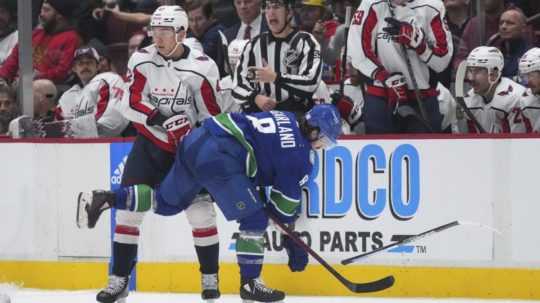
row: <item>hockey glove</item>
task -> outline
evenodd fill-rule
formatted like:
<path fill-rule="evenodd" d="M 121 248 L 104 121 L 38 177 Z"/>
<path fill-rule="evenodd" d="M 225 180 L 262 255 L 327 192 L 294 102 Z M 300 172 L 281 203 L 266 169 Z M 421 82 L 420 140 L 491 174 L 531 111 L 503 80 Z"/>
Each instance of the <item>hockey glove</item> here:
<path fill-rule="evenodd" d="M 406 80 L 403 74 L 399 73 L 393 73 L 383 82 L 386 88 L 388 103 L 391 107 L 399 103 L 408 101 L 407 92 L 408 92 Z"/>
<path fill-rule="evenodd" d="M 292 239 L 286 235 L 283 235 L 283 245 L 289 257 L 288 266 L 292 272 L 297 272 L 304 271 L 308 263 L 308 255 L 306 251 L 301 247 L 294 243 Z"/>
<path fill-rule="evenodd" d="M 410 23 L 400 21 L 394 18 L 387 17 L 385 20 L 389 25 L 382 30 L 391 35 L 393 40 L 398 43 L 405 45 L 411 48 L 416 50 L 418 54 L 422 54 L 426 47 L 425 36 L 423 31 L 416 23 L 413 18 Z"/>
<path fill-rule="evenodd" d="M 336 106 L 340 112 L 340 116 L 353 128 L 360 120 L 361 114 L 361 110 L 360 105 L 356 103 L 351 99 L 347 96 L 342 95 L 338 92 L 336 92 L 331 95 L 332 104 Z"/>
<path fill-rule="evenodd" d="M 188 117 L 182 114 L 181 114 L 170 117 L 165 121 L 162 126 L 166 131 L 169 143 L 173 145 L 175 148 L 185 135 L 186 136 L 191 130 L 191 126 Z"/>

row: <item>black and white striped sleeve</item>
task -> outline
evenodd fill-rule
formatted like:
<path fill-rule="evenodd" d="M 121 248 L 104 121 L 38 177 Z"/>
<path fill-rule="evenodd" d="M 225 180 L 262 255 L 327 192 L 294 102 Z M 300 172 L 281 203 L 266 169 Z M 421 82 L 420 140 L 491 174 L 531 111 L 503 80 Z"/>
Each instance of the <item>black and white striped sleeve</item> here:
<path fill-rule="evenodd" d="M 249 81 L 248 76 L 248 67 L 255 66 L 255 62 L 254 47 L 259 39 L 254 39 L 247 43 L 243 51 L 235 70 L 233 80 L 233 85 L 232 96 L 237 103 L 242 104 L 248 103 L 255 104 L 255 98 L 258 93 L 252 82 Z"/>
<path fill-rule="evenodd" d="M 308 33 L 303 33 L 303 37 L 299 42 L 296 49 L 300 51 L 302 59 L 300 63 L 298 74 L 289 74 L 285 72 L 278 74 L 275 83 L 278 84 L 284 88 L 293 91 L 300 91 L 308 95 L 312 95 L 316 90 L 321 80 L 322 66 L 321 53 L 321 49 L 319 44 L 314 37 L 314 36 Z"/>

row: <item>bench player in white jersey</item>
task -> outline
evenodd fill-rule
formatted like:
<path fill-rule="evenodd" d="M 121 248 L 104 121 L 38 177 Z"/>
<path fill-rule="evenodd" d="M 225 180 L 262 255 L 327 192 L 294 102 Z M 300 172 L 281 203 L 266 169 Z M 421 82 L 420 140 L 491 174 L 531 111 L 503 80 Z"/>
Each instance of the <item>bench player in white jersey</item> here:
<path fill-rule="evenodd" d="M 219 104 L 222 112 L 241 112 L 241 106 L 232 95 L 232 91 L 234 87 L 233 82 L 234 73 L 230 73 L 230 74 L 222 78 L 219 83 L 219 92 L 221 96 L 220 104 Z M 245 47 L 249 40 L 235 39 L 228 46 L 228 52 L 227 56 L 229 65 L 231 70 L 234 70 L 240 58 Z"/>
<path fill-rule="evenodd" d="M 467 77 L 473 87 L 465 98 L 466 107 L 467 106 L 479 122 L 488 133 L 510 133 L 515 126 L 516 116 L 519 111 L 519 101 L 525 90 L 523 86 L 505 77 L 501 77 L 501 73 L 504 66 L 504 59 L 502 53 L 495 47 L 481 46 L 474 49 L 469 55 L 467 59 Z M 472 121 L 467 119 L 468 133 L 477 133 L 476 127 Z"/>
<path fill-rule="evenodd" d="M 540 48 L 532 48 L 524 54 L 519 63 L 519 68 L 520 76 L 527 85 L 527 89 L 520 101 L 520 109 L 521 113 L 520 117 L 516 119 L 518 122 L 522 122 L 524 130 L 528 133 L 535 132 L 540 132 Z"/>
<path fill-rule="evenodd" d="M 352 61 L 353 67 L 359 70 L 366 79 L 366 90 L 363 114 L 367 133 L 425 132 L 429 129 L 424 123 L 428 123 L 434 132 L 440 131 L 441 117 L 438 107 L 436 87 L 438 82 L 437 75 L 449 65 L 453 51 L 452 36 L 445 21 L 445 9 L 441 0 L 363 0 L 354 15 L 348 37 L 348 47 Z M 397 110 L 398 105 L 407 105 L 419 112 L 414 89 L 418 88 L 426 114 L 426 122 L 419 119 L 408 119 L 396 114 L 402 112 Z M 410 72 L 406 58 L 410 61 Z M 412 77 L 416 79 L 416 88 Z"/>
<path fill-rule="evenodd" d="M 100 57 L 95 49 L 91 47 L 82 47 L 77 49 L 74 56 L 73 71 L 77 77 L 78 82 L 65 92 L 60 99 L 54 115 L 54 121 L 34 120 L 27 116 L 21 116 L 14 122 L 18 127 L 12 129 L 13 137 L 41 137 L 54 138 L 63 137 L 90 138 L 99 136 L 106 137 L 119 136 L 130 122 L 120 113 L 120 103 L 124 90 L 124 81 L 119 75 L 109 72 L 98 74 L 98 69 Z"/>
<path fill-rule="evenodd" d="M 75 52 L 73 69 L 79 80 L 79 82 L 66 91 L 59 100 L 57 118 L 64 120 L 76 119 L 88 115 L 94 115 L 97 125 L 98 134 L 101 136 L 118 136 L 130 122 L 122 116 L 118 108 L 124 92 L 124 81 L 119 75 L 111 72 L 97 74 L 100 57 L 97 51 L 91 47 L 81 47 Z"/>
<path fill-rule="evenodd" d="M 150 29 L 154 44 L 140 50 L 133 54 L 128 63 L 128 81 L 122 104 L 125 108 L 124 116 L 133 121 L 138 134 L 127 160 L 123 174 L 120 188 L 112 194 L 109 192 L 97 191 L 79 194 L 79 214 L 88 214 L 81 206 L 95 200 L 115 201 L 115 199 L 128 197 L 129 207 L 116 212 L 116 225 L 112 250 L 113 258 L 112 274 L 107 287 L 98 293 L 97 300 L 104 303 L 110 303 L 122 300 L 128 295 L 128 286 L 129 276 L 136 261 L 139 231 L 145 213 L 151 209 L 152 200 L 142 198 L 141 193 L 129 192 L 129 186 L 142 184 L 153 187 L 160 183 L 172 165 L 177 142 L 196 124 L 206 118 L 219 113 L 218 97 L 216 89 L 219 77 L 218 68 L 212 60 L 201 52 L 190 48 L 182 43 L 188 28 L 188 19 L 184 10 L 179 6 L 160 6 L 151 17 Z M 186 211 L 188 220 L 192 227 L 195 246 L 202 275 L 202 298 L 209 301 L 219 297 L 218 276 L 219 247 L 214 207 L 208 195 L 199 195 L 195 202 Z M 88 217 L 86 223 L 78 216 L 79 227 L 84 224 L 91 228 L 96 225 L 97 217 Z"/>

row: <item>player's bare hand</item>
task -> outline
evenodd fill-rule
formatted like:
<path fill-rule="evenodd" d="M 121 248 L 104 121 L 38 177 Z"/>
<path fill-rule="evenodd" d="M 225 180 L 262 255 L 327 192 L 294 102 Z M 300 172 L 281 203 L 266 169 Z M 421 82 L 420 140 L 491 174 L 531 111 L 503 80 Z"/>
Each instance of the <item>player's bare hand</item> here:
<path fill-rule="evenodd" d="M 256 105 L 263 111 L 269 111 L 273 110 L 276 106 L 277 104 L 276 100 L 273 99 L 269 97 L 262 95 L 257 95 L 256 99 L 255 100 Z"/>
<path fill-rule="evenodd" d="M 277 75 L 267 63 L 263 58 L 263 67 L 249 67 L 250 72 L 253 73 L 254 79 L 255 81 L 263 83 L 272 83 L 276 80 L 277 76 Z"/>

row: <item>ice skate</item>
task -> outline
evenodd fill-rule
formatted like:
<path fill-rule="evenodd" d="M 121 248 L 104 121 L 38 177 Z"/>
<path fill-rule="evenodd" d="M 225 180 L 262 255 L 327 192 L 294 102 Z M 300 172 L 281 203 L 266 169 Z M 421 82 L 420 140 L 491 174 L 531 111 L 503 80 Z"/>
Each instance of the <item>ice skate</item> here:
<path fill-rule="evenodd" d="M 95 190 L 91 192 L 83 192 L 79 193 L 77 201 L 77 209 L 76 220 L 78 228 L 94 228 L 102 212 L 112 207 L 115 200 L 115 193 L 111 191 L 99 190 Z"/>
<path fill-rule="evenodd" d="M 244 303 L 267 302 L 282 302 L 285 297 L 285 293 L 276 289 L 268 288 L 260 278 L 255 278 L 257 279 L 252 279 L 242 282 L 242 286 L 240 288 L 240 296 Z"/>
<path fill-rule="evenodd" d="M 105 303 L 125 303 L 126 301 L 125 299 L 128 295 L 129 291 L 128 287 L 129 281 L 129 277 L 119 277 L 112 274 L 109 278 L 108 286 L 97 294 L 96 299 L 98 302 Z"/>
<path fill-rule="evenodd" d="M 201 290 L 202 288 L 201 296 L 204 302 L 210 303 L 214 303 L 220 296 L 218 274 L 202 274 L 201 279 Z"/>

